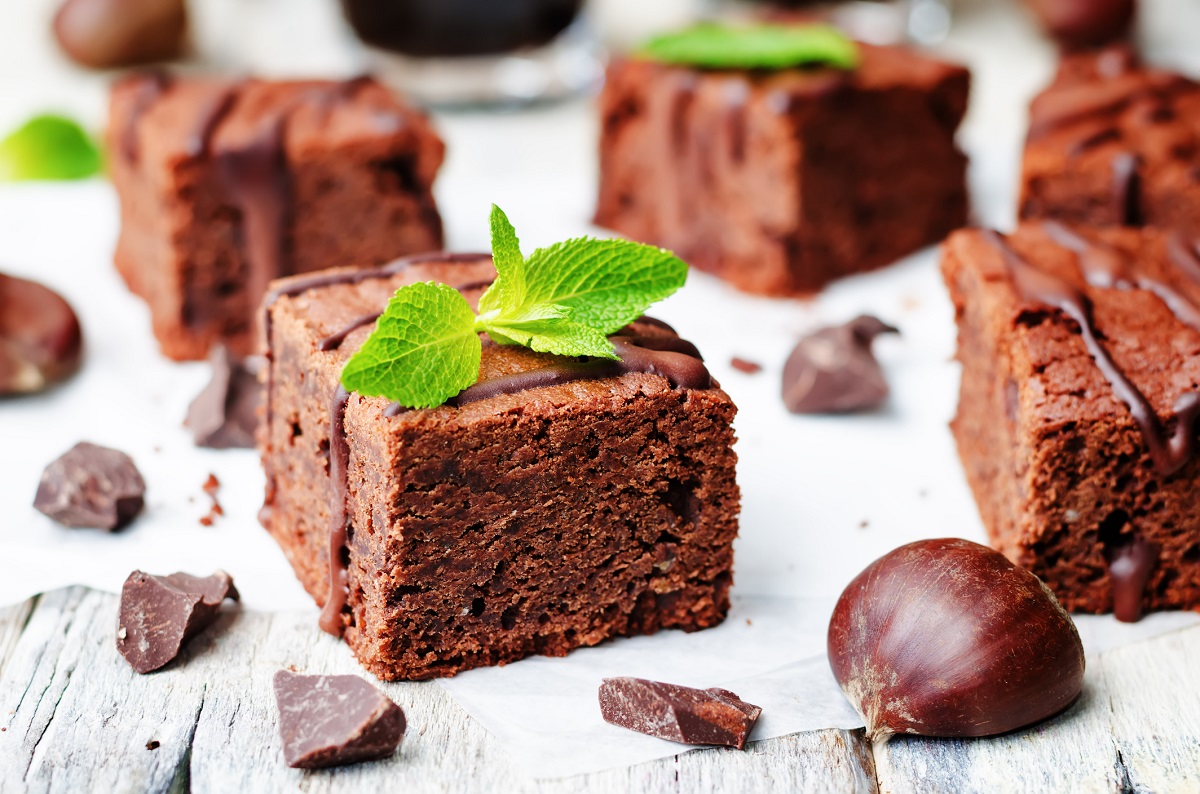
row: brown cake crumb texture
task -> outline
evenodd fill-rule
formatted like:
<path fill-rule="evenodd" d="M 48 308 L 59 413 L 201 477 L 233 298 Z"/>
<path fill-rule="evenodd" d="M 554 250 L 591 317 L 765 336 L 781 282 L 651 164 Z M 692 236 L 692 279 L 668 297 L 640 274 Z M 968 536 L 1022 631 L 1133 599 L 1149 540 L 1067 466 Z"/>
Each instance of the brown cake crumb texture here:
<path fill-rule="evenodd" d="M 967 222 L 966 159 L 953 140 L 966 108 L 970 76 L 965 69 L 925 57 L 903 48 L 862 45 L 862 64 L 853 72 L 817 69 L 764 73 L 701 71 L 634 59 L 616 60 L 610 66 L 601 99 L 600 188 L 595 222 L 633 238 L 670 248 L 692 264 L 713 273 L 745 291 L 770 295 L 799 295 L 815 292 L 835 278 L 881 267 L 930 244 Z"/>
<path fill-rule="evenodd" d="M 674 389 L 659 375 L 629 374 L 617 378 L 561 384 L 475 402 L 387 416 L 388 400 L 351 394 L 344 418 L 349 459 L 348 603 L 342 614 L 345 639 L 368 670 L 384 679 L 425 679 L 538 654 L 557 655 L 613 637 L 674 628 L 697 630 L 718 624 L 728 611 L 739 493 L 735 482 L 731 400 L 720 389 Z M 305 587 L 321 605 L 329 598 L 330 408 L 342 365 L 370 333 L 370 324 L 351 333 L 335 351 L 318 351 L 319 341 L 382 307 L 398 286 L 433 279 L 460 286 L 493 276 L 489 257 L 466 263 L 417 265 L 391 278 L 328 286 L 282 297 L 271 306 L 271 416 L 260 442 L 269 487 L 262 522 L 280 544 Z M 485 345 L 481 379 L 542 367 L 551 358 L 522 348 Z M 669 334 L 656 326 L 638 326 L 639 334 Z M 465 292 L 473 303 L 482 290 Z"/>
<path fill-rule="evenodd" d="M 401 255 L 440 248 L 443 228 L 430 189 L 445 149 L 424 116 L 405 105 L 374 80 L 278 82 L 150 75 L 120 79 L 112 90 L 107 147 L 111 175 L 121 203 L 121 230 L 114 262 L 130 288 L 149 303 L 155 334 L 165 355 L 177 359 L 200 359 L 220 340 L 239 356 L 252 351 L 254 314 L 268 282 L 273 278 L 336 266 L 380 264 Z"/>
<path fill-rule="evenodd" d="M 1020 214 L 1023 219 L 1056 218 L 1080 225 L 1148 225 L 1169 228 L 1200 228 L 1200 84 L 1178 74 L 1144 66 L 1127 46 L 1121 44 L 1102 51 L 1064 57 L 1055 81 L 1032 103 L 1030 132 L 1024 155 Z"/>
<path fill-rule="evenodd" d="M 1131 585 L 1113 576 L 1115 559 L 1128 557 L 1122 567 L 1149 548 L 1149 580 L 1143 592 L 1131 593 L 1135 612 L 1138 600 L 1148 609 L 1200 608 L 1200 464 L 1189 454 L 1177 471 L 1167 474 L 1154 464 L 1146 436 L 1084 345 L 1080 325 L 1045 303 L 1023 299 L 1000 252 L 980 231 L 962 231 L 949 238 L 941 266 L 956 308 L 963 375 L 958 414 L 952 425 L 966 473 L 993 544 L 1015 562 L 1042 578 L 1070 611 L 1103 612 L 1112 610 L 1114 594 Z M 1179 318 L 1151 290 L 1136 288 L 1101 288 L 1085 282 L 1077 255 L 1050 237 L 1044 224 L 1024 224 L 1007 242 L 1021 260 L 1074 286 L 1090 300 L 1097 339 L 1117 366 L 1150 404 L 1168 438 L 1177 431 L 1176 400 L 1200 389 L 1200 330 Z M 1191 274 L 1169 250 L 1184 240 L 1179 234 L 1149 230 L 1080 230 L 1083 235 L 1121 258 L 1136 279 L 1166 285 L 1188 305 L 1200 306 L 1200 257 Z"/>

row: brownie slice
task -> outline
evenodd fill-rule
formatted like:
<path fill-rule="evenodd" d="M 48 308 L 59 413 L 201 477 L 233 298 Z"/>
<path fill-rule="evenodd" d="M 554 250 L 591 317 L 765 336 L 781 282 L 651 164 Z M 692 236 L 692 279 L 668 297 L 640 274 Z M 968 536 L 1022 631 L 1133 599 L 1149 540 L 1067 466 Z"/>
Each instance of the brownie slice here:
<path fill-rule="evenodd" d="M 365 667 L 382 679 L 424 679 L 540 654 L 557 655 L 610 638 L 673 628 L 692 630 L 714 626 L 726 615 L 739 502 L 731 424 L 736 408 L 712 380 L 693 347 L 656 320 L 641 320 L 614 337 L 623 362 L 566 359 L 485 341 L 479 382 L 446 405 L 430 410 L 401 410 L 384 399 L 345 394 L 338 384 L 341 367 L 366 338 L 389 297 L 403 284 L 433 280 L 455 285 L 474 303 L 493 274 L 490 257 L 473 255 L 448 258 L 416 258 L 374 271 L 336 271 L 278 282 L 266 300 L 269 371 L 266 426 L 259 440 L 268 486 L 261 520 L 283 549 L 304 586 L 325 609 L 321 626 L 343 636 Z"/>
<path fill-rule="evenodd" d="M 941 267 L 956 308 L 963 373 L 958 414 L 952 425 L 967 476 L 993 544 L 1015 562 L 1042 577 L 1068 609 L 1092 612 L 1115 610 L 1123 619 L 1136 619 L 1142 608 L 1200 608 L 1200 466 L 1195 459 L 1196 418 L 1200 410 L 1200 243 L 1178 232 L 1113 228 L 1076 230 L 1054 221 L 1024 224 L 1008 239 L 992 231 L 962 231 L 949 238 Z"/>
<path fill-rule="evenodd" d="M 121 230 L 114 261 L 129 287 L 149 303 L 154 330 L 164 354 L 176 359 L 200 359 L 219 341 L 241 356 L 253 347 L 253 315 L 271 278 L 336 266 L 375 266 L 404 254 L 440 249 L 443 228 L 429 188 L 443 157 L 443 146 L 423 115 L 406 106 L 374 80 L 279 82 L 169 76 L 153 72 L 117 81 L 112 91 L 107 142 L 112 179 L 121 202 Z"/>
<path fill-rule="evenodd" d="M 1094 53 L 1064 57 L 1055 81 L 1032 102 L 1030 129 L 1024 155 L 1020 215 L 1023 219 L 1056 218 L 1067 222 L 1097 226 L 1152 226 L 1200 229 L 1200 84 L 1177 74 L 1144 66 L 1127 47 L 1121 46 Z"/>
<path fill-rule="evenodd" d="M 601 98 L 600 187 L 595 222 L 633 238 L 670 248 L 691 263 L 749 292 L 780 296 L 812 293 L 839 277 L 883 266 L 936 241 L 967 221 L 966 160 L 953 141 L 967 106 L 969 75 L 965 69 L 928 58 L 905 48 L 861 45 L 861 65 L 853 71 L 819 68 L 768 73 L 694 70 L 634 58 L 612 62 Z"/>

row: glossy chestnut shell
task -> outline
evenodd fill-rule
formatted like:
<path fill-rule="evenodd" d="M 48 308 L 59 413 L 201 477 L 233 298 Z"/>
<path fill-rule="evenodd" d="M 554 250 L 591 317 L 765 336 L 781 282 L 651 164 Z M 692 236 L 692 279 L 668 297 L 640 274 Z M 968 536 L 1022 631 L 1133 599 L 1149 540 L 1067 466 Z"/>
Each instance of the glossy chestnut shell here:
<path fill-rule="evenodd" d="M 878 559 L 850 583 L 837 603 L 828 629 L 828 655 L 836 679 L 865 722 L 869 739 L 879 742 L 901 733 L 935 737 L 978 737 L 1008 732 L 1049 718 L 1071 705 L 1081 693 L 1085 663 L 1082 643 L 1070 617 L 1038 577 L 1016 566 L 996 551 L 964 539 L 925 540 L 903 546 Z"/>

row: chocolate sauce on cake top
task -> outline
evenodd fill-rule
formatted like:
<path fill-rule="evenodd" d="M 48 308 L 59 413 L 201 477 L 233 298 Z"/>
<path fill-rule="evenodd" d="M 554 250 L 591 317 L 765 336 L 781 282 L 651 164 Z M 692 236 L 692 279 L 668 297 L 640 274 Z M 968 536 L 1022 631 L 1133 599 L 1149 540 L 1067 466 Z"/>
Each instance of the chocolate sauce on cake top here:
<path fill-rule="evenodd" d="M 1145 396 L 1117 365 L 1101 341 L 1093 321 L 1091 301 L 1079 288 L 1060 277 L 1035 267 L 1018 254 L 997 231 L 983 230 L 983 238 L 1001 253 L 1002 260 L 1019 295 L 1025 300 L 1053 306 L 1079 325 L 1081 337 L 1089 354 L 1110 385 L 1118 399 L 1125 403 L 1148 446 L 1153 463 L 1162 477 L 1174 474 L 1195 456 L 1196 421 L 1200 416 L 1200 392 L 1186 392 L 1173 405 L 1174 432 L 1168 437 L 1164 424 Z M 1080 256 L 1080 266 L 1094 278 L 1111 279 L 1114 286 L 1113 265 L 1096 256 Z M 1130 283 L 1131 287 L 1143 288 L 1139 283 Z"/>

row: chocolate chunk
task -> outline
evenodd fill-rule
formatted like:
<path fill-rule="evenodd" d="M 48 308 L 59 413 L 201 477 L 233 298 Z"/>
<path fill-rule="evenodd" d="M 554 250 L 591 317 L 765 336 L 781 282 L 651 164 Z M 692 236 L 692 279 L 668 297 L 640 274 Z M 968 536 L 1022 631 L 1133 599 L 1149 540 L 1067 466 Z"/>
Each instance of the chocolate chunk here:
<path fill-rule="evenodd" d="M 604 680 L 599 690 L 599 700 L 603 718 L 606 722 L 638 732 L 675 742 L 703 745 L 721 745 L 743 749 L 762 708 L 744 702 L 734 693 L 714 688 L 703 690 L 634 678 L 612 678 Z"/>
<path fill-rule="evenodd" d="M 730 364 L 734 369 L 746 374 L 756 374 L 762 370 L 762 366 L 756 362 L 739 357 L 732 357 Z"/>
<path fill-rule="evenodd" d="M 390 757 L 403 739 L 406 723 L 403 711 L 385 695 L 363 679 L 353 675 L 331 676 L 297 674 L 282 669 L 273 676 L 284 757 L 290 767 L 309 769 L 336 766 Z"/>
<path fill-rule="evenodd" d="M 133 65 L 174 58 L 182 55 L 186 40 L 187 14 L 184 0 L 66 0 L 53 18 L 53 31 L 56 39 L 65 53 L 79 64 L 95 68 L 107 68 Z"/>
<path fill-rule="evenodd" d="M 81 442 L 47 466 L 43 473 L 34 501 L 35 508 L 64 526 L 76 528 L 96 528 L 113 531 L 124 527 L 143 509 L 145 484 L 132 459 L 125 453 L 86 442 Z"/>
<path fill-rule="evenodd" d="M 255 434 L 259 421 L 259 412 L 263 397 L 263 389 L 258 377 L 261 361 L 256 357 L 238 360 L 224 346 L 218 346 L 211 354 L 212 380 L 190 405 L 184 425 L 191 429 L 197 446 L 213 448 L 254 448 Z"/>
<path fill-rule="evenodd" d="M 889 392 L 882 370 L 873 355 L 871 347 L 873 340 L 882 333 L 899 333 L 897 329 L 871 316 L 862 316 L 844 325 L 822 329 L 800 340 L 788 358 L 783 371 L 782 395 L 785 405 L 791 413 L 804 414 L 850 412 L 875 408 L 885 400 Z"/>
<path fill-rule="evenodd" d="M 135 570 L 126 580 L 121 593 L 117 649 L 138 673 L 145 674 L 161 668 L 177 657 L 184 644 L 214 622 L 225 599 L 239 600 L 239 595 L 229 575 L 220 571 L 203 579 L 182 572 L 160 577 Z"/>
<path fill-rule="evenodd" d="M 37 392 L 65 379 L 78 370 L 82 357 L 82 334 L 78 318 L 69 304 L 57 293 L 38 283 L 0 274 L 0 396 Z"/>

